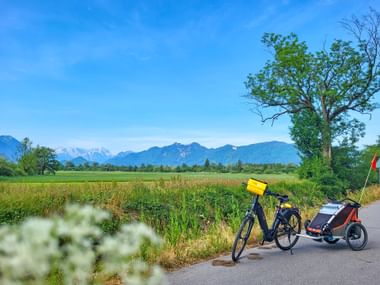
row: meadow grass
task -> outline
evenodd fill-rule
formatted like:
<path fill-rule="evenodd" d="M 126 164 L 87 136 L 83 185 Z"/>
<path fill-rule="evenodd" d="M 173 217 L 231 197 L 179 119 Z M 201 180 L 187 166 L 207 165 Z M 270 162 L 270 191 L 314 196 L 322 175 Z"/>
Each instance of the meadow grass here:
<path fill-rule="evenodd" d="M 171 180 L 173 176 L 178 176 L 183 179 L 194 180 L 235 180 L 244 181 L 253 175 L 250 173 L 224 173 L 202 172 L 185 172 L 181 173 L 173 172 L 126 172 L 116 171 L 112 172 L 102 171 L 58 171 L 55 175 L 33 176 L 22 176 L 10 177 L 0 176 L 0 182 L 25 183 L 60 183 L 83 182 L 113 182 L 154 181 L 162 179 L 165 180 Z M 257 179 L 272 181 L 292 181 L 299 180 L 295 174 L 283 174 L 254 174 Z"/>
<path fill-rule="evenodd" d="M 87 182 L 43 183 L 0 182 L 0 224 L 17 223 L 30 216 L 48 216 L 53 213 L 62 212 L 65 205 L 72 203 L 89 204 L 109 210 L 113 216 L 112 222 L 103 223 L 102 227 L 108 232 L 116 231 L 121 223 L 139 221 L 149 224 L 164 238 L 165 242 L 160 254 L 149 258 L 159 261 L 165 268 L 171 269 L 229 252 L 236 232 L 246 211 L 250 205 L 252 197 L 240 183 L 250 176 L 259 177 L 251 174 L 232 179 L 221 174 L 201 179 L 196 179 L 197 172 L 193 179 L 179 175 L 147 181 L 137 181 Z M 300 181 L 294 178 L 282 181 L 273 175 L 269 181 L 272 191 L 290 195 L 291 204 L 297 205 L 300 209 L 304 219 L 311 219 L 325 200 L 324 196 L 313 183 L 306 181 Z M 269 223 L 271 222 L 277 200 L 272 197 L 263 197 L 261 201 Z M 366 203 L 380 198 L 380 188 L 373 187 L 368 189 L 362 202 Z M 262 237 L 256 224 L 250 243 L 257 243 Z M 356 199 L 358 194 L 352 194 Z"/>

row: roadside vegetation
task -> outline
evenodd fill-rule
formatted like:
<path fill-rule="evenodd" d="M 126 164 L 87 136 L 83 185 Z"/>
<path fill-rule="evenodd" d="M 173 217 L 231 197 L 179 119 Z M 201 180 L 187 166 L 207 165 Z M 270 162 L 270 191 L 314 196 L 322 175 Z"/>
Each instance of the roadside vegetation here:
<path fill-rule="evenodd" d="M 112 213 L 113 218 L 102 223 L 101 227 L 107 233 L 115 233 L 122 224 L 136 221 L 143 222 L 151 226 L 164 240 L 164 247 L 158 256 L 151 256 L 150 259 L 159 261 L 166 269 L 175 268 L 217 255 L 229 252 L 233 238 L 251 201 L 252 197 L 237 180 L 222 179 L 213 181 L 197 179 L 184 179 L 179 176 L 175 176 L 168 180 L 159 179 L 151 182 L 95 182 L 73 183 L 0 183 L 0 224 L 15 224 L 23 221 L 30 216 L 40 216 L 44 217 L 63 213 L 65 205 L 74 203 L 89 204 L 106 210 Z M 272 191 L 290 195 L 292 203 L 300 207 L 304 218 L 311 218 L 326 199 L 324 195 L 315 183 L 307 181 L 278 182 L 269 180 Z M 263 205 L 269 221 L 273 216 L 276 199 L 266 196 L 263 200 Z M 378 188 L 370 188 L 364 198 L 365 203 L 380 198 L 380 192 Z M 256 227 L 251 240 L 252 244 L 260 241 L 261 235 Z"/>
<path fill-rule="evenodd" d="M 195 180 L 185 180 L 179 177 L 174 177 L 169 181 L 159 180 L 151 183 L 133 182 L 129 183 L 109 182 L 51 184 L 47 183 L 0 183 L 0 224 L 12 224 L 19 223 L 30 216 L 50 216 L 57 213 L 62 213 L 66 204 L 76 203 L 83 204 L 90 204 L 112 212 L 113 218 L 102 224 L 102 228 L 109 233 L 116 232 L 121 224 L 136 221 L 143 222 L 153 227 L 165 240 L 165 245 L 159 257 L 161 264 L 168 268 L 173 268 L 230 250 L 231 241 L 251 200 L 251 195 L 236 181 L 221 180 L 213 183 L 208 181 Z M 273 185 L 273 191 L 292 194 L 292 201 L 296 204 L 312 207 L 317 205 L 323 200 L 323 196 L 311 182 L 295 182 L 291 183 L 281 182 Z M 265 208 L 270 214 L 276 201 L 269 198 L 264 201 Z"/>

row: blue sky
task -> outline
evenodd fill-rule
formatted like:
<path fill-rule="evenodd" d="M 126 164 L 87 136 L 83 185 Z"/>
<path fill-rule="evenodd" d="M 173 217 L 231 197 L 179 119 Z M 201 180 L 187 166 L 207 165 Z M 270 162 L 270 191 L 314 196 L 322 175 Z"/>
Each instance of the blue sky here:
<path fill-rule="evenodd" d="M 0 134 L 8 134 L 20 139 L 28 135 L 34 143 L 51 146 L 105 147 L 116 153 L 123 150 L 142 150 L 154 145 L 166 145 L 174 142 L 189 143 L 195 141 L 210 147 L 231 144 L 239 145 L 274 140 L 291 141 L 288 134 L 289 120 L 285 117 L 273 125 L 262 125 L 258 117 L 249 111 L 247 100 L 242 97 L 246 92 L 244 82 L 248 73 L 256 73 L 271 56 L 259 42 L 264 32 L 288 33 L 295 32 L 315 51 L 335 38 L 348 38 L 338 23 L 342 18 L 367 13 L 369 5 L 380 10 L 380 3 L 376 1 L 345 0 L 297 1 L 89 1 L 0 1 Z M 368 117 L 360 117 L 367 125 L 367 134 L 360 144 L 372 144 L 380 133 L 380 111 L 376 110 L 369 122 Z"/>

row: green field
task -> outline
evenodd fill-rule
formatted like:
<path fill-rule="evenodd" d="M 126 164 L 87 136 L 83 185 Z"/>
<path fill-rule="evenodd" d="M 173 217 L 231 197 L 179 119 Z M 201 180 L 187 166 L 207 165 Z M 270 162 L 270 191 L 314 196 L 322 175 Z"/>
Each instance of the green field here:
<path fill-rule="evenodd" d="M 144 181 L 148 182 L 162 179 L 165 180 L 169 180 L 174 177 L 179 177 L 183 179 L 198 180 L 240 180 L 244 181 L 251 177 L 264 180 L 273 181 L 292 181 L 297 180 L 297 176 L 294 174 L 261 174 L 239 173 L 222 173 L 200 172 L 193 172 L 179 173 L 173 172 L 169 173 L 155 172 L 121 172 L 117 171 L 113 172 L 99 171 L 58 171 L 56 175 L 34 176 L 28 176 L 6 177 L 0 176 L 0 182 L 35 183 L 59 183 L 82 182 L 121 182 Z"/>

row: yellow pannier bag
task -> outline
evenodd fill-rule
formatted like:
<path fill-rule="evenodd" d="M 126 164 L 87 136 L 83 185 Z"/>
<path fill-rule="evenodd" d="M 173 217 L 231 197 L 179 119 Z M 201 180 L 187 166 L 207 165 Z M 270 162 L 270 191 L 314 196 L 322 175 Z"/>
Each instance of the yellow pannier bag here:
<path fill-rule="evenodd" d="M 265 193 L 268 183 L 251 178 L 248 180 L 247 187 L 247 191 L 248 191 L 254 194 L 261 196 Z"/>

